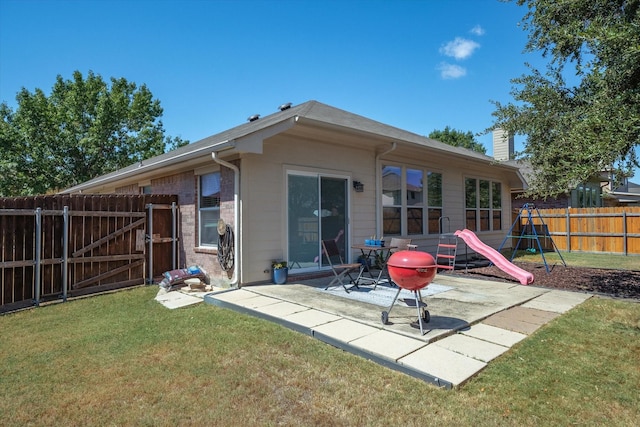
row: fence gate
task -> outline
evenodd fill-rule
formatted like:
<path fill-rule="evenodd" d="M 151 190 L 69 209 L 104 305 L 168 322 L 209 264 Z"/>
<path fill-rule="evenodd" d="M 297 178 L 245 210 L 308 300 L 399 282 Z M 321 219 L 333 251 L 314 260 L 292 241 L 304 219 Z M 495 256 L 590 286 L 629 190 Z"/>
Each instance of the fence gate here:
<path fill-rule="evenodd" d="M 132 286 L 151 282 L 165 271 L 176 268 L 177 262 L 178 222 L 177 196 L 163 195 L 88 195 L 78 196 L 57 195 L 25 198 L 0 198 L 0 313 L 46 301 Z"/>

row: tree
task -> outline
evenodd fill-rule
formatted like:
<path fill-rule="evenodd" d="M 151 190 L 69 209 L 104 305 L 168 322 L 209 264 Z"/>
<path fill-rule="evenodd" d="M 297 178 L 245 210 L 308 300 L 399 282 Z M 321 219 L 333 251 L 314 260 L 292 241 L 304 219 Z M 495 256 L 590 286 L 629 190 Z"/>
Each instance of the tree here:
<path fill-rule="evenodd" d="M 73 80 L 64 80 L 59 74 L 49 96 L 37 88 L 33 93 L 24 88 L 16 96 L 18 107 L 14 113 L 4 101 L 0 106 L 0 174 L 4 177 L 16 177 L 11 179 L 2 179 L 0 186 L 0 195 L 9 196 L 41 194 L 75 185 L 186 144 L 181 138 L 165 137 L 162 123 L 159 119 L 163 111 L 158 100 L 153 99 L 152 94 L 145 85 L 139 87 L 123 78 L 111 78 L 109 85 L 99 76 L 90 71 L 85 80 L 80 72 L 73 72 Z"/>
<path fill-rule="evenodd" d="M 526 52 L 540 51 L 549 60 L 545 74 L 527 64 L 531 72 L 511 81 L 514 85 L 511 92 L 515 102 L 504 105 L 493 101 L 496 108 L 493 114 L 496 119 L 491 129 L 502 128 L 511 133 L 525 135 L 525 149 L 518 157 L 529 161 L 535 172 L 528 192 L 530 196 L 546 197 L 558 195 L 608 170 L 618 179 L 629 175 L 634 166 L 638 166 L 637 146 L 640 142 L 640 0 L 517 0 L 518 6 L 526 6 L 528 11 L 523 18 L 524 29 L 529 31 L 528 42 L 525 47 Z"/>
<path fill-rule="evenodd" d="M 450 145 L 469 149 L 486 155 L 486 148 L 481 143 L 477 142 L 472 132 L 469 131 L 465 133 L 446 126 L 444 130 L 435 130 L 430 133 L 428 137 Z"/>

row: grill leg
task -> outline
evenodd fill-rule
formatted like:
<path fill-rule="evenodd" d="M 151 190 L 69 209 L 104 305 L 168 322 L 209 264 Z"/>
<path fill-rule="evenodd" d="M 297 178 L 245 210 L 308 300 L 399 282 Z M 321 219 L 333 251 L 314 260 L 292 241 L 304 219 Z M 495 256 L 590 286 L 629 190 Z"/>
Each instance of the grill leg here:
<path fill-rule="evenodd" d="M 382 312 L 382 323 L 386 325 L 388 321 L 388 317 L 390 312 L 394 305 L 402 289 L 403 288 L 398 287 L 398 290 L 388 310 Z"/>
<path fill-rule="evenodd" d="M 414 294 L 416 303 L 417 313 L 417 319 L 419 324 L 421 335 L 424 335 L 423 324 L 421 313 L 421 307 L 422 303 L 421 299 L 421 295 L 418 290 L 414 290 Z"/>
<path fill-rule="evenodd" d="M 423 335 L 425 334 L 423 326 L 423 323 L 428 323 L 430 320 L 430 314 L 426 308 L 427 304 L 422 301 L 421 290 L 415 290 L 414 292 L 416 303 L 418 319 L 419 324 L 421 333 Z M 425 308 L 423 314 L 421 311 L 422 308 Z"/>

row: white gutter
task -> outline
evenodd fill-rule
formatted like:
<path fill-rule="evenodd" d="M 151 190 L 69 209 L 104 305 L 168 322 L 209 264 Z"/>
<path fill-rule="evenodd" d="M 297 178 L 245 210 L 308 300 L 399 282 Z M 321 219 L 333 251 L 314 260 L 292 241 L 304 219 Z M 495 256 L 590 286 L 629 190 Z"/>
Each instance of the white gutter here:
<path fill-rule="evenodd" d="M 234 270 L 231 285 L 237 285 L 239 282 L 239 267 L 241 259 L 241 252 L 239 249 L 240 214 L 239 199 L 239 168 L 235 165 L 232 164 L 217 157 L 217 152 L 213 151 L 211 154 L 213 161 L 234 171 L 234 225 L 235 229 L 234 236 L 234 252 L 235 250 Z"/>
<path fill-rule="evenodd" d="M 382 178 L 381 167 L 380 161 L 381 157 L 393 151 L 397 148 L 397 143 L 392 141 L 392 146 L 387 150 L 376 155 L 375 162 L 376 172 L 375 170 L 376 188 L 376 205 L 375 209 L 376 211 L 376 230 L 377 236 L 383 237 L 382 234 L 382 215 L 381 202 Z"/>

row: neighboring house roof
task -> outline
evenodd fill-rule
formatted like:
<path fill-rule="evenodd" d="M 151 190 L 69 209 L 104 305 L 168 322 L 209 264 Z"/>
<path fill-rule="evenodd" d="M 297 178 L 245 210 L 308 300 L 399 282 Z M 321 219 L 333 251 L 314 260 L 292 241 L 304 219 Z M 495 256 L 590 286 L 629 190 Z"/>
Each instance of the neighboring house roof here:
<path fill-rule="evenodd" d="M 621 203 L 630 204 L 640 204 L 640 185 L 632 182 L 628 181 L 626 185 L 626 191 L 620 191 L 617 189 L 609 193 L 609 194 L 618 199 Z"/>
<path fill-rule="evenodd" d="M 607 194 L 618 199 L 619 203 L 630 204 L 636 204 L 640 203 L 640 185 L 632 182 L 629 180 L 625 186 L 625 191 L 623 191 L 619 188 L 614 191 L 606 191 Z M 529 161 L 521 160 L 511 160 L 505 162 L 519 167 L 521 176 L 523 177 L 523 188 L 512 188 L 512 193 L 520 193 L 528 189 L 528 181 L 534 177 L 534 171 Z"/>
<path fill-rule="evenodd" d="M 388 125 L 312 100 L 243 124 L 155 157 L 143 161 L 64 190 L 63 193 L 74 193 L 103 184 L 107 184 L 140 174 L 169 166 L 224 150 L 237 153 L 248 152 L 261 153 L 263 139 L 285 131 L 299 123 L 313 124 L 369 134 L 389 139 L 389 142 L 402 142 L 430 148 L 453 156 L 471 158 L 491 164 L 504 166 L 517 173 L 518 167 L 507 162 L 497 164 L 492 157 L 467 149 L 453 146 Z"/>
<path fill-rule="evenodd" d="M 527 190 L 529 186 L 528 183 L 534 176 L 534 171 L 529 161 L 523 160 L 511 160 L 505 161 L 503 163 L 511 165 L 519 169 L 520 174 L 523 178 L 522 183 L 523 184 L 521 188 L 513 187 L 511 192 L 522 192 Z"/>

